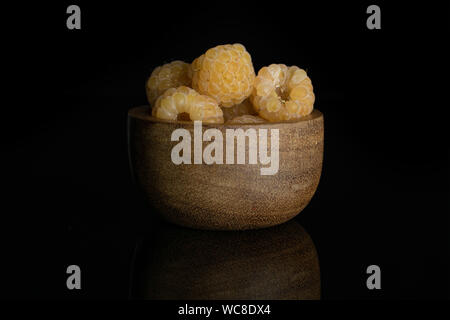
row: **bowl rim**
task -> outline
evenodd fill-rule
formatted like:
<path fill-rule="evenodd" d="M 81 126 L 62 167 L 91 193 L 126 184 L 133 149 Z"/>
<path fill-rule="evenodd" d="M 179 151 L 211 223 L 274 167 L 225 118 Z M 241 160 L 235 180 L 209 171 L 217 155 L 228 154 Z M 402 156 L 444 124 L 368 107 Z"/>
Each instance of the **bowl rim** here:
<path fill-rule="evenodd" d="M 295 124 L 312 121 L 323 117 L 323 114 L 317 109 L 313 109 L 313 111 L 308 115 L 297 120 L 278 122 L 251 123 L 234 124 L 218 123 L 203 123 L 202 121 L 202 126 L 215 127 L 239 127 L 243 126 L 262 127 L 281 125 Z M 195 122 L 191 121 L 179 121 L 159 119 L 152 116 L 148 110 L 150 110 L 150 105 L 142 105 L 135 107 L 131 108 L 128 112 L 128 117 L 137 119 L 149 122 L 158 123 L 165 123 L 169 125 L 174 125 L 193 126 Z"/>

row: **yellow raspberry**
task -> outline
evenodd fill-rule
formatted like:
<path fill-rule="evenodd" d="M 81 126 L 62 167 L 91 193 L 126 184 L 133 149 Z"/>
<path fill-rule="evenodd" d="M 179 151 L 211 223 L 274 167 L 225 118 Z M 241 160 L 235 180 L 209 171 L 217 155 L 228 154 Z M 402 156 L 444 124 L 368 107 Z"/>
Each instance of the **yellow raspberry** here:
<path fill-rule="evenodd" d="M 147 98 L 152 107 L 158 97 L 165 92 L 168 88 L 174 88 L 180 86 L 191 86 L 191 75 L 190 64 L 178 60 L 167 64 L 165 64 L 154 69 L 146 84 L 146 88 Z"/>
<path fill-rule="evenodd" d="M 242 102 L 229 108 L 222 108 L 223 113 L 224 117 L 224 120 L 227 121 L 240 116 L 245 115 L 255 115 L 257 114 L 253 107 L 252 102 L 248 99 L 247 99 Z"/>
<path fill-rule="evenodd" d="M 285 64 L 273 64 L 267 67 L 264 67 L 259 71 L 254 83 L 254 87 L 251 98 L 253 104 L 255 109 L 261 117 L 272 122 L 279 121 L 295 120 L 307 115 L 312 112 L 315 99 L 312 83 L 306 72 L 296 66 L 287 67 Z"/>
<path fill-rule="evenodd" d="M 200 120 L 206 123 L 222 123 L 224 122 L 222 110 L 214 99 L 208 96 L 200 94 L 194 90 L 185 86 L 181 86 L 177 88 L 171 88 L 167 90 L 157 99 L 153 108 L 152 109 L 152 116 L 166 120 L 183 120 L 185 119 L 184 115 L 188 115 L 191 121 Z"/>
<path fill-rule="evenodd" d="M 248 115 L 243 115 L 239 116 L 227 121 L 226 124 L 253 124 L 262 123 L 266 122 L 266 120 L 258 116 L 252 115 L 246 114 Z"/>
<path fill-rule="evenodd" d="M 200 93 L 211 96 L 217 100 L 222 107 L 230 107 L 243 101 L 251 94 L 255 77 L 255 74 L 251 58 L 243 45 L 239 44 L 227 45 L 220 45 L 206 51 L 206 53 L 194 60 L 192 64 L 192 87 Z"/>

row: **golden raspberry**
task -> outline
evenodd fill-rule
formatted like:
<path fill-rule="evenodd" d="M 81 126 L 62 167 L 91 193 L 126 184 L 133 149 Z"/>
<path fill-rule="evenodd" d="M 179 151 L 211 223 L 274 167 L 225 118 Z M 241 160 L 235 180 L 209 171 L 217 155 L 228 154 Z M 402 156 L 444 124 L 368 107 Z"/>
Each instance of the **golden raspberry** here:
<path fill-rule="evenodd" d="M 255 109 L 261 117 L 272 122 L 277 121 L 295 120 L 307 115 L 312 112 L 315 99 L 312 83 L 306 72 L 296 66 L 287 67 L 285 64 L 273 64 L 267 67 L 264 67 L 259 71 L 255 81 L 251 99 Z"/>
<path fill-rule="evenodd" d="M 182 61 L 173 61 L 173 62 L 160 66 L 154 69 L 146 84 L 147 97 L 150 104 L 152 106 L 158 97 L 165 92 L 168 88 L 174 88 L 180 86 L 191 86 L 191 74 L 190 65 Z"/>
<path fill-rule="evenodd" d="M 252 115 L 246 114 L 248 115 L 243 115 L 239 116 L 227 121 L 226 124 L 254 124 L 267 122 L 266 120 L 258 116 Z"/>
<path fill-rule="evenodd" d="M 208 96 L 202 95 L 192 89 L 185 86 L 181 86 L 177 88 L 171 88 L 167 90 L 157 99 L 152 111 L 152 115 L 157 118 L 168 120 L 184 120 L 183 115 L 187 114 L 192 121 L 199 120 L 210 123 L 222 123 L 224 122 L 222 110 L 214 99 Z"/>
<path fill-rule="evenodd" d="M 205 54 L 194 60 L 192 64 L 192 87 L 200 93 L 208 95 L 216 99 L 222 107 L 230 107 L 243 101 L 251 94 L 255 77 L 255 74 L 251 58 L 243 45 L 239 44 L 217 46 L 208 50 Z"/>
<path fill-rule="evenodd" d="M 227 121 L 240 116 L 245 115 L 255 115 L 257 114 L 250 100 L 249 99 L 245 99 L 244 101 L 239 104 L 233 106 L 228 108 L 222 108 L 223 113 L 224 117 L 224 120 Z"/>

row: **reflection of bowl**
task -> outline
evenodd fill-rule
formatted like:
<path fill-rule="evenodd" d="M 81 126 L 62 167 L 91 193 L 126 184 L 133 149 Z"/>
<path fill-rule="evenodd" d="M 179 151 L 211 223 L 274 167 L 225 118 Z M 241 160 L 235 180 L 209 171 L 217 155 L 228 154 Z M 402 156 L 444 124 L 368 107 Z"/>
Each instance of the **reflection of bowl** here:
<path fill-rule="evenodd" d="M 222 299 L 226 300 L 241 299 L 272 299 L 276 300 L 287 299 L 320 299 L 320 273 L 317 253 L 313 242 L 308 234 L 296 221 L 292 221 L 272 228 L 244 231 L 213 231 L 188 229 L 164 223 L 155 227 L 156 233 L 145 239 L 137 252 L 133 266 L 132 297 L 142 299 L 166 299 L 185 300 Z"/>
<path fill-rule="evenodd" d="M 149 107 L 143 106 L 130 109 L 128 117 L 128 134 L 130 159 L 136 180 L 143 188 L 152 206 L 158 210 L 166 220 L 181 225 L 195 228 L 225 230 L 262 228 L 283 223 L 298 214 L 310 201 L 318 185 L 322 167 L 323 149 L 323 115 L 315 109 L 312 114 L 297 122 L 252 124 L 240 125 L 203 124 L 202 131 L 215 127 L 223 134 L 224 158 L 226 153 L 225 146 L 226 129 L 246 129 L 253 128 L 258 133 L 260 129 L 268 129 L 267 149 L 269 155 L 271 148 L 271 129 L 279 129 L 279 169 L 275 175 L 261 175 L 260 169 L 268 167 L 258 160 L 256 164 L 249 164 L 249 143 L 246 143 L 246 164 L 185 164 L 175 165 L 171 158 L 172 148 L 180 142 L 171 140 L 172 131 L 181 128 L 188 130 L 192 138 L 192 159 L 194 159 L 194 127 L 192 122 L 181 121 L 177 122 L 159 120 L 150 116 Z M 203 148 L 210 143 L 204 141 Z"/>

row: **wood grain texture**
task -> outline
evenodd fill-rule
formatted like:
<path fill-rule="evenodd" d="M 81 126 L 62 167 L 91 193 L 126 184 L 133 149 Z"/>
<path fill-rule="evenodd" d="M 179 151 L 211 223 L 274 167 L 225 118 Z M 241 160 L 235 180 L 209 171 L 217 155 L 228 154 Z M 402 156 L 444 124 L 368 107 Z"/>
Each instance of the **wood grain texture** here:
<path fill-rule="evenodd" d="M 294 220 L 281 225 L 258 230 L 238 231 L 213 231 L 189 229 L 168 224 L 155 226 L 156 236 L 154 233 L 144 240 L 137 252 L 133 268 L 131 293 L 133 298 L 142 299 L 208 300 L 261 299 L 271 299 L 276 300 L 291 299 L 295 300 L 320 299 L 321 291 L 319 260 L 314 243 L 306 231 Z"/>
<path fill-rule="evenodd" d="M 323 115 L 315 109 L 312 114 L 297 122 L 242 125 L 225 125 L 217 124 L 203 125 L 203 130 L 213 127 L 221 131 L 225 138 L 225 129 L 232 128 L 279 129 L 279 172 L 274 175 L 260 175 L 260 168 L 268 165 L 254 164 L 190 164 L 174 165 L 171 160 L 171 150 L 178 142 L 171 142 L 171 133 L 178 128 L 186 128 L 194 138 L 194 128 L 192 122 L 176 122 L 164 121 L 150 117 L 148 106 L 130 109 L 128 119 L 128 132 L 130 161 L 136 181 L 144 190 L 152 206 L 167 220 L 180 225 L 199 229 L 236 230 L 261 228 L 280 224 L 296 216 L 308 204 L 316 190 L 321 174 L 323 154 Z M 270 139 L 268 139 L 268 148 L 270 151 Z"/>

